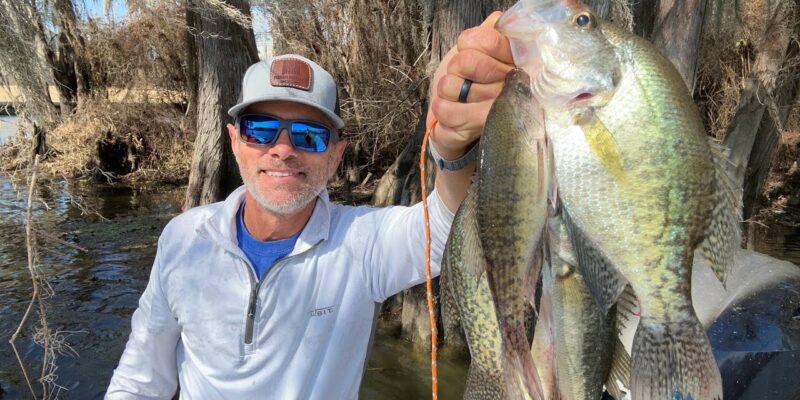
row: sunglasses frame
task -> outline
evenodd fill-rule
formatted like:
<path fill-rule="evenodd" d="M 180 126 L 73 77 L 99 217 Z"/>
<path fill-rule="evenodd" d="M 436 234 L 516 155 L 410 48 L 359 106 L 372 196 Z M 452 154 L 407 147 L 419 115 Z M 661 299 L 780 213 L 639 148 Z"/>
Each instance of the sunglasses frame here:
<path fill-rule="evenodd" d="M 326 123 L 312 120 L 294 119 L 285 119 L 271 114 L 261 113 L 248 113 L 236 117 L 235 122 L 235 126 L 237 133 L 237 139 L 244 144 L 263 147 L 273 145 L 279 138 L 282 132 L 286 130 L 290 143 L 295 149 L 309 153 L 314 153 L 316 154 L 323 153 L 329 149 L 331 144 L 337 143 L 340 139 L 338 130 Z M 246 141 L 242 136 L 241 119 L 250 116 L 266 117 L 276 119 L 279 123 L 278 132 L 271 143 L 258 143 Z M 325 146 L 325 150 L 318 152 L 312 151 L 296 146 L 292 140 L 292 132 L 291 128 L 292 124 L 296 122 L 322 126 L 329 130 L 329 136 Z"/>

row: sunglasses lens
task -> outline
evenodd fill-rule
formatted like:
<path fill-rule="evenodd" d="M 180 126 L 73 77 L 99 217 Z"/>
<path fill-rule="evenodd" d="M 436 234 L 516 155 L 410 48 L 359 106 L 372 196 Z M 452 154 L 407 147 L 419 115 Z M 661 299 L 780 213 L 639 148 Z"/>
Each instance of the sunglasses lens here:
<path fill-rule="evenodd" d="M 240 125 L 240 136 L 244 142 L 256 144 L 270 144 L 274 142 L 279 132 L 280 121 L 274 118 L 266 116 L 249 115 L 241 118 Z"/>
<path fill-rule="evenodd" d="M 310 152 L 322 152 L 326 151 L 330 135 L 330 129 L 322 125 L 308 122 L 293 122 L 291 126 L 291 140 L 294 146 L 299 149 Z"/>

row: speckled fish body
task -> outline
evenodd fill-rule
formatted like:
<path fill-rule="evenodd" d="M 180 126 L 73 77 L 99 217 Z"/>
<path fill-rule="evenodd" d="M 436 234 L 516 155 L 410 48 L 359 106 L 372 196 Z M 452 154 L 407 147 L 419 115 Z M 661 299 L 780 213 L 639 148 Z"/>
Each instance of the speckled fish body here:
<path fill-rule="evenodd" d="M 480 242 L 476 218 L 477 186 L 473 185 L 456 213 L 445 249 L 442 274 L 442 290 L 447 292 L 442 296 L 451 296 L 455 309 L 458 314 L 469 348 L 471 359 L 464 396 L 464 400 L 498 400 L 507 399 L 502 367 L 501 338 L 491 294 L 485 274 L 481 276 L 485 262 Z"/>
<path fill-rule="evenodd" d="M 648 42 L 596 18 L 587 7 L 574 0 L 523 0 L 501 17 L 497 27 L 512 38 L 515 62 L 531 75 L 533 91 L 545 110 L 547 133 L 553 149 L 559 196 L 570 221 L 570 235 L 579 256 L 579 267 L 597 303 L 606 311 L 614 304 L 628 282 L 639 300 L 642 317 L 633 345 L 631 383 L 633 399 L 721 399 L 721 380 L 706 336 L 691 305 L 690 281 L 693 253 L 701 244 L 721 280 L 729 268 L 738 233 L 732 190 L 722 177 L 696 108 L 677 70 Z M 601 257 L 587 257 L 582 248 L 594 249 Z"/>
<path fill-rule="evenodd" d="M 582 275 L 577 269 L 577 258 L 574 253 L 566 230 L 559 217 L 553 217 L 548 223 L 548 236 L 549 262 L 544 265 L 542 281 L 543 295 L 549 299 L 551 330 L 554 346 L 555 366 L 558 398 L 576 400 L 594 400 L 602 397 L 603 387 L 609 375 L 615 348 L 619 343 L 616 330 L 616 311 L 613 307 L 608 314 L 602 311 L 592 297 Z"/>
<path fill-rule="evenodd" d="M 478 185 L 477 219 L 480 239 L 486 261 L 486 270 L 495 305 L 502 341 L 503 367 L 510 398 L 542 398 L 541 386 L 531 356 L 525 328 L 525 314 L 531 307 L 535 285 L 541 265 L 541 248 L 543 231 L 547 216 L 548 198 L 551 188 L 551 168 L 550 153 L 545 137 L 543 116 L 531 93 L 529 76 L 519 68 L 508 72 L 503 89 L 490 110 L 481 140 L 481 150 Z M 524 390 L 520 391 L 520 381 Z"/>

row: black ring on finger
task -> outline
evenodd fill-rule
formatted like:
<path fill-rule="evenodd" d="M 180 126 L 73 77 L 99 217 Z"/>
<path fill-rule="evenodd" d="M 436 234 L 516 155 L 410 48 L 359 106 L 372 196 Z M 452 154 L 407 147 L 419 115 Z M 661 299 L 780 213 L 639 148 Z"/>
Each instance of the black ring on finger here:
<path fill-rule="evenodd" d="M 465 79 L 461 87 L 458 99 L 459 104 L 460 103 L 467 103 L 467 97 L 473 81 L 469 80 L 470 79 Z"/>

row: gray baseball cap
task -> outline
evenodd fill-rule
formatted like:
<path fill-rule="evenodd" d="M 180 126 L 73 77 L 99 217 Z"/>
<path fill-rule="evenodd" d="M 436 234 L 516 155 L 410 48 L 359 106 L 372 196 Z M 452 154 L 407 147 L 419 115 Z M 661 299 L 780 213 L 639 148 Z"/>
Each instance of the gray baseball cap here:
<path fill-rule="evenodd" d="M 228 114 L 235 118 L 246 108 L 254 103 L 278 100 L 290 101 L 304 104 L 317 108 L 327 116 L 334 124 L 335 128 L 340 129 L 345 125 L 339 114 L 336 82 L 328 72 L 316 63 L 304 57 L 292 53 L 271 58 L 251 65 L 245 73 L 242 83 L 242 96 L 240 102 L 228 110 Z"/>

